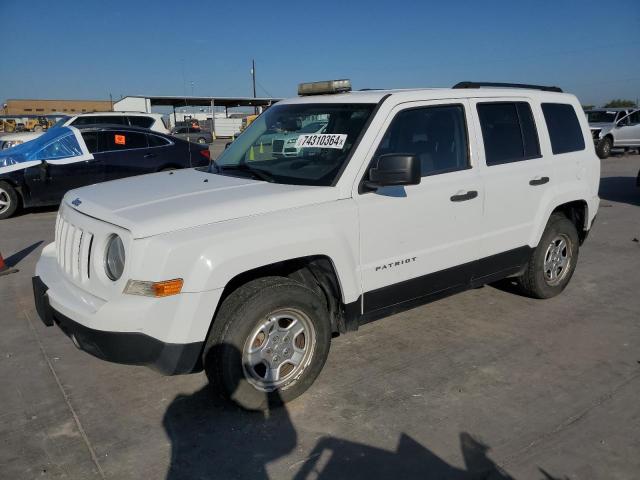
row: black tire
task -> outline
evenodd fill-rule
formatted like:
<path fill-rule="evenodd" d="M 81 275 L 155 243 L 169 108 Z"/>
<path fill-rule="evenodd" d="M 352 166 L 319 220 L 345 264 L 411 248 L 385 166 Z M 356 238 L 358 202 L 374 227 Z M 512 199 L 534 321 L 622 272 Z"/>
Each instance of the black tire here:
<path fill-rule="evenodd" d="M 207 143 L 205 138 L 203 137 L 201 137 L 197 139 L 197 143 L 201 144 L 205 144 Z"/>
<path fill-rule="evenodd" d="M 3 202 L 0 205 L 0 220 L 5 219 L 11 217 L 15 213 L 18 208 L 19 204 L 19 198 L 17 193 L 15 189 L 8 183 L 4 181 L 0 181 L 0 202 Z"/>
<path fill-rule="evenodd" d="M 607 136 L 602 139 L 597 143 L 596 148 L 596 153 L 600 159 L 605 159 L 609 157 L 611 153 L 611 151 L 613 144 L 611 138 Z"/>
<path fill-rule="evenodd" d="M 553 297 L 561 293 L 569 282 L 575 270 L 579 253 L 579 240 L 575 225 L 564 215 L 560 213 L 554 213 L 550 218 L 538 245 L 533 251 L 523 274 L 518 278 L 520 287 L 524 294 L 533 298 L 544 299 Z M 563 239 L 567 246 L 567 255 L 569 259 L 567 265 L 558 276 L 555 281 L 549 279 L 548 270 L 545 265 L 548 255 L 553 256 L 549 253 L 552 241 L 559 238 Z"/>
<path fill-rule="evenodd" d="M 203 363 L 208 379 L 215 390 L 241 407 L 250 410 L 262 410 L 280 405 L 297 397 L 306 391 L 315 380 L 323 367 L 329 352 L 331 338 L 330 323 L 324 299 L 306 285 L 285 277 L 267 277 L 251 281 L 231 293 L 223 302 L 215 319 L 203 352 Z M 285 375 L 282 384 L 272 389 L 261 389 L 258 381 L 249 373 L 243 358 L 243 351 L 251 338 L 260 324 L 276 313 L 286 309 L 302 312 L 312 325 L 315 341 L 306 343 L 306 336 L 304 348 L 310 348 L 306 362 L 300 362 L 301 370 L 290 372 L 290 379 Z M 273 340 L 270 332 L 268 337 L 263 337 L 261 352 Z"/>

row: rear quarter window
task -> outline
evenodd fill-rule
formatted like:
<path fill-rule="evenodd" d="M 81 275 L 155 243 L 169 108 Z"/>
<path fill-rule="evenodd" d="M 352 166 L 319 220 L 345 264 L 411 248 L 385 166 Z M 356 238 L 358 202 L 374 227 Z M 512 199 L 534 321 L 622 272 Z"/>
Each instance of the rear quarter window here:
<path fill-rule="evenodd" d="M 559 154 L 585 150 L 585 143 L 583 135 L 574 107 L 570 104 L 548 103 L 542 103 L 542 109 L 548 129 L 553 154 Z"/>
<path fill-rule="evenodd" d="M 144 128 L 150 128 L 153 123 L 154 123 L 154 119 L 150 117 L 140 116 L 129 116 L 128 118 L 132 126 L 136 126 Z"/>

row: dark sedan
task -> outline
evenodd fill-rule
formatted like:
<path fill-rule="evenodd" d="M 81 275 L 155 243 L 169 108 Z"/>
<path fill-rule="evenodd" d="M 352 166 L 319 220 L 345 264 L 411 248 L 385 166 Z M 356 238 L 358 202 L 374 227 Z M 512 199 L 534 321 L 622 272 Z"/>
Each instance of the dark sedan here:
<path fill-rule="evenodd" d="M 118 125 L 96 125 L 84 127 L 61 127 L 52 129 L 36 139 L 0 152 L 0 219 L 11 217 L 20 205 L 27 207 L 58 204 L 68 190 L 105 181 L 166 170 L 205 166 L 210 162 L 208 146 L 195 144 L 145 129 Z"/>
<path fill-rule="evenodd" d="M 178 127 L 173 130 L 172 135 L 178 138 L 195 143 L 202 144 L 208 144 L 213 142 L 213 134 L 209 131 L 203 130 L 198 127 L 197 128 L 191 127 Z"/>

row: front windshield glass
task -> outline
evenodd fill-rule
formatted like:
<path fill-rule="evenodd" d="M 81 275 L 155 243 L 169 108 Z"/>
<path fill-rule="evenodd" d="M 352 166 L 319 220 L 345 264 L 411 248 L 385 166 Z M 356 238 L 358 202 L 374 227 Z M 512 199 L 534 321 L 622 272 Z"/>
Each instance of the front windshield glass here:
<path fill-rule="evenodd" d="M 617 112 L 613 111 L 587 111 L 586 113 L 589 123 L 614 123 L 615 121 Z"/>
<path fill-rule="evenodd" d="M 293 104 L 273 106 L 257 118 L 229 147 L 209 169 L 210 173 L 218 173 L 226 175 L 243 176 L 279 183 L 324 186 L 332 185 L 346 161 L 374 108 L 375 104 Z"/>

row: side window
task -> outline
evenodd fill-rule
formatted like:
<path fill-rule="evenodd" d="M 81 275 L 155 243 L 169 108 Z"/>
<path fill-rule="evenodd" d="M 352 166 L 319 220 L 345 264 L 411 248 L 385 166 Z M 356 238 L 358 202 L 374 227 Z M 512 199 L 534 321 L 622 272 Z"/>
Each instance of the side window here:
<path fill-rule="evenodd" d="M 640 124 L 640 110 L 637 110 L 629 115 L 628 120 L 628 121 L 630 125 L 636 125 Z"/>
<path fill-rule="evenodd" d="M 573 106 L 568 104 L 542 103 L 542 109 L 548 129 L 553 153 L 558 154 L 584 150 L 585 144 L 581 128 Z"/>
<path fill-rule="evenodd" d="M 629 121 L 629 117 L 625 118 L 627 116 L 628 112 L 622 111 L 617 113 L 616 122 L 617 122 L 621 125 L 628 125 Z"/>
<path fill-rule="evenodd" d="M 73 133 L 70 133 L 46 145 L 34 155 L 33 160 L 51 160 L 78 156 L 82 155 L 82 151 Z"/>
<path fill-rule="evenodd" d="M 153 123 L 154 123 L 154 119 L 150 117 L 140 116 L 129 116 L 127 117 L 131 125 L 140 127 L 145 128 L 150 128 Z"/>
<path fill-rule="evenodd" d="M 164 138 L 157 135 L 149 135 L 151 134 L 147 135 L 148 142 L 148 146 L 151 147 L 155 147 L 166 146 L 170 144 L 170 141 Z"/>
<path fill-rule="evenodd" d="M 98 152 L 98 132 L 94 131 L 86 131 L 82 132 L 82 136 L 87 148 L 90 153 L 94 153 Z"/>
<path fill-rule="evenodd" d="M 477 109 L 481 126 L 487 166 L 491 166 L 532 159 L 541 157 L 537 132 L 530 105 L 525 102 L 498 102 L 496 103 L 478 103 Z"/>
<path fill-rule="evenodd" d="M 147 136 L 143 133 L 126 131 L 110 130 L 101 132 L 101 150 L 106 151 L 113 151 L 134 149 L 143 148 L 147 148 Z"/>
<path fill-rule="evenodd" d="M 185 128 L 179 128 L 175 130 L 175 133 L 178 134 L 183 134 L 187 133 L 187 129 Z"/>
<path fill-rule="evenodd" d="M 415 154 L 421 162 L 422 176 L 431 175 L 465 169 L 469 167 L 467 132 L 463 105 L 446 105 L 429 107 L 415 108 L 402 111 L 396 115 L 384 136 L 373 158 L 384 154 L 395 153 Z"/>

